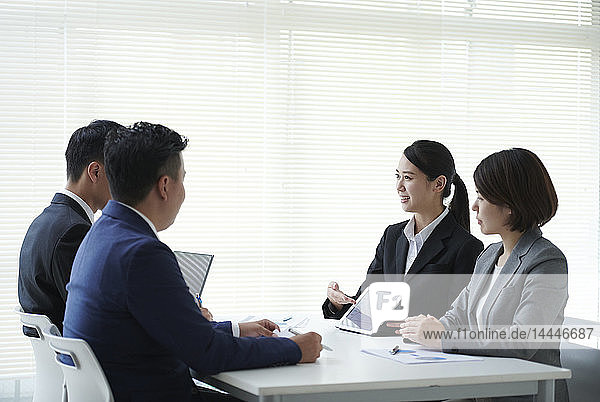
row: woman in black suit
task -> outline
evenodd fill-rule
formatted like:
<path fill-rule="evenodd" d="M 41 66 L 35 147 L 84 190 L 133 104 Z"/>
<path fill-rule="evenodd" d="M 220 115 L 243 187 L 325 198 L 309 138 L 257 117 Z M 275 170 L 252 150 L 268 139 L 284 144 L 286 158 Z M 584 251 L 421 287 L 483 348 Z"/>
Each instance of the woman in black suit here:
<path fill-rule="evenodd" d="M 376 250 L 375 257 L 368 269 L 366 279 L 353 298 L 342 292 L 336 282 L 330 282 L 327 291 L 327 298 L 322 307 L 325 318 L 339 319 L 357 299 L 364 289 L 371 283 L 384 280 L 404 281 L 411 286 L 411 297 L 408 314 L 429 314 L 437 316 L 444 313 L 468 281 L 477 257 L 483 249 L 483 243 L 469 233 L 469 207 L 467 191 L 464 183 L 456 172 L 453 158 L 449 150 L 442 144 L 434 141 L 421 140 L 415 142 L 404 150 L 396 172 L 396 186 L 403 210 L 414 214 L 410 220 L 388 226 Z M 451 195 L 451 184 L 454 184 L 454 195 L 447 208 L 442 201 Z M 464 274 L 450 277 L 446 275 L 437 276 L 421 274 Z"/>

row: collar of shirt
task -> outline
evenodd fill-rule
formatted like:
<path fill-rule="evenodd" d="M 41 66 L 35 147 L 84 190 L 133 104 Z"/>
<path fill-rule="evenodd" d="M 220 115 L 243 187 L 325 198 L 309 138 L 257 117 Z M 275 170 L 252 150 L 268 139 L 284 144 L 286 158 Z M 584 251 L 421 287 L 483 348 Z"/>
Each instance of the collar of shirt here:
<path fill-rule="evenodd" d="M 409 242 L 414 241 L 420 243 L 420 245 L 424 244 L 427 239 L 431 234 L 440 222 L 447 216 L 449 212 L 449 208 L 446 207 L 442 213 L 433 221 L 419 232 L 418 234 L 414 235 L 415 221 L 414 214 L 407 224 L 404 229 L 404 233 Z"/>
<path fill-rule="evenodd" d="M 146 221 L 146 222 L 150 227 L 156 236 L 158 237 L 158 234 L 155 226 L 149 218 L 147 217 L 142 213 L 136 209 L 128 205 L 121 202 L 115 201 L 118 203 L 130 209 L 135 212 Z"/>
<path fill-rule="evenodd" d="M 63 189 L 58 191 L 58 192 L 67 196 L 73 199 L 74 200 L 83 208 L 89 219 L 92 224 L 94 223 L 94 213 L 89 205 L 80 197 L 76 194 L 66 189 Z"/>

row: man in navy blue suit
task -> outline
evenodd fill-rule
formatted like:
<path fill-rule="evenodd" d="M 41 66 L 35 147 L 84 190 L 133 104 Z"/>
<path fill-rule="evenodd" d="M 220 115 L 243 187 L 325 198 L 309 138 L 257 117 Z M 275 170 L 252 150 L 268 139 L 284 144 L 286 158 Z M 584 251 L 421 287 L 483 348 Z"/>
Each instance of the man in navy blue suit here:
<path fill-rule="evenodd" d="M 189 372 L 190 367 L 202 375 L 214 374 L 222 371 L 315 361 L 321 352 L 320 336 L 313 332 L 287 339 L 270 336 L 277 325 L 267 320 L 239 324 L 239 329 L 230 322 L 215 323 L 205 320 L 188 290 L 172 250 L 158 239 L 157 232 L 166 229 L 173 223 L 185 196 L 183 181 L 185 173 L 182 154 L 188 140 L 164 126 L 140 122 L 128 128 L 119 129 L 107 137 L 105 148 L 106 171 L 113 198 L 104 209 L 102 215 L 87 234 L 76 255 L 69 285 L 63 336 L 82 338 L 90 344 L 105 372 L 116 401 L 189 401 L 192 396 L 193 385 Z"/>
<path fill-rule="evenodd" d="M 107 133 L 121 126 L 117 123 L 106 120 L 95 120 L 88 125 L 77 129 L 71 136 L 65 154 L 67 170 L 67 184 L 65 188 L 54 195 L 50 205 L 31 223 L 23 242 L 19 259 L 18 296 L 20 304 L 25 312 L 46 315 L 62 331 L 67 293 L 66 288 L 77 249 L 94 221 L 94 213 L 105 206 L 110 198 L 109 186 L 105 175 L 103 150 Z"/>

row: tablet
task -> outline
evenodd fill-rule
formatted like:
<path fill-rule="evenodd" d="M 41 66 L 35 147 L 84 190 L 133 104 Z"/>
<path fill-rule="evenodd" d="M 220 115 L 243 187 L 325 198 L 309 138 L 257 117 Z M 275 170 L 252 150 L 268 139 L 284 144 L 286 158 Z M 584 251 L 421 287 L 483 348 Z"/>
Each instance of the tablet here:
<path fill-rule="evenodd" d="M 356 302 L 342 317 L 336 325 L 337 328 L 343 330 L 362 334 L 371 335 L 376 332 L 378 328 L 373 329 L 373 322 L 371 316 L 369 289 L 367 288 L 359 297 Z"/>
<path fill-rule="evenodd" d="M 355 303 L 342 317 L 336 325 L 338 329 L 367 335 L 388 336 L 397 336 L 393 330 L 386 329 L 386 322 L 402 322 L 408 315 L 408 311 L 410 295 L 410 286 L 404 282 L 375 282 L 368 286 Z"/>

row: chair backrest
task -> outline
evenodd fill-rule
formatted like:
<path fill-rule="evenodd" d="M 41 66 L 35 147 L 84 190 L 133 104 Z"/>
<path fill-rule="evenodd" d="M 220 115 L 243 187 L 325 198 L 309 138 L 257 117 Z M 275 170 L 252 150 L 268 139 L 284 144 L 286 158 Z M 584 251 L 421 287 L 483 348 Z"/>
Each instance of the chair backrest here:
<path fill-rule="evenodd" d="M 598 379 L 598 369 L 600 366 L 600 350 L 596 348 L 572 344 L 563 340 L 561 344 L 561 363 L 562 367 L 570 369 L 572 373 L 572 377 L 567 382 L 569 397 L 571 402 L 582 401 L 589 401 L 598 400 L 598 395 L 600 395 L 600 382 Z M 579 328 L 593 328 L 590 339 L 597 342 L 600 335 L 597 331 L 600 325 L 600 323 L 593 321 L 579 319 L 571 317 L 565 317 L 564 325 L 573 325 Z"/>
<path fill-rule="evenodd" d="M 582 401 L 589 401 L 598 400 L 600 393 L 600 382 L 598 378 L 598 370 L 600 367 L 600 350 L 587 347 L 570 345 L 565 342 L 561 345 L 561 363 L 562 367 L 570 369 L 572 373 L 572 377 L 567 380 L 568 391 L 571 402 Z"/>
<path fill-rule="evenodd" d="M 60 333 L 56 326 L 52 324 L 48 317 L 44 315 L 25 313 L 20 306 L 16 306 L 14 311 L 19 314 L 21 323 L 27 328 L 22 331 L 30 339 L 34 353 L 35 365 L 34 391 L 33 402 L 50 401 L 61 401 L 65 393 L 64 382 L 64 378 L 61 368 L 55 364 L 55 353 L 50 347 L 45 333 L 52 333 L 60 336 Z"/>
<path fill-rule="evenodd" d="M 110 386 L 103 371 L 90 346 L 83 339 L 67 338 L 45 334 L 49 341 L 49 345 L 55 352 L 55 360 L 62 370 L 66 382 L 68 397 L 68 401 L 105 402 L 113 402 L 114 400 Z"/>

